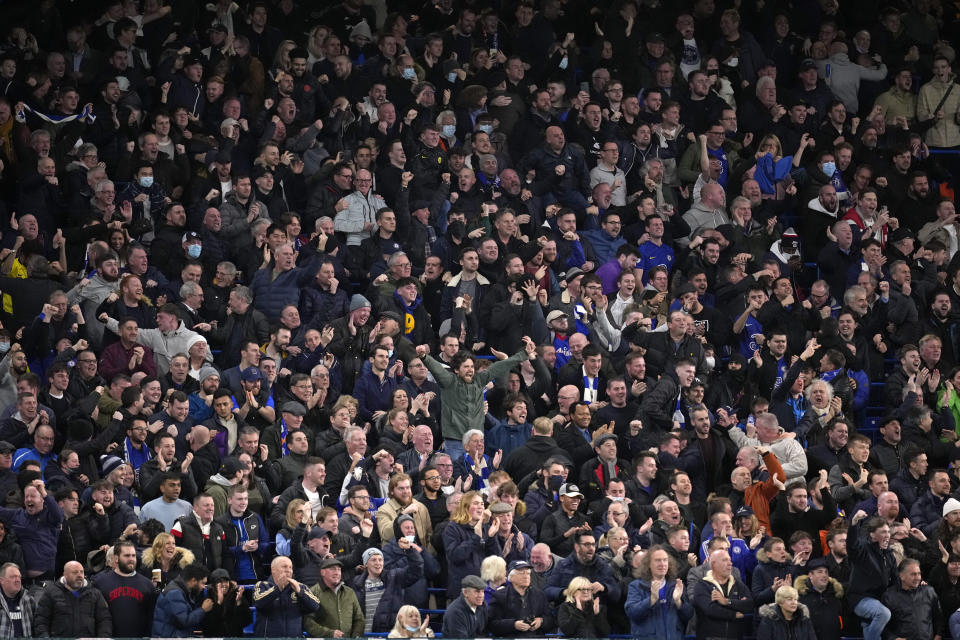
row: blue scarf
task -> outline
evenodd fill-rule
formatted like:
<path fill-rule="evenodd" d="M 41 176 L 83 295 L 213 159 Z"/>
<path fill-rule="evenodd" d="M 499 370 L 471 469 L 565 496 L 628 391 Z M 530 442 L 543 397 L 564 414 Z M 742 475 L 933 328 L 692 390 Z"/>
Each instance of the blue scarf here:
<path fill-rule="evenodd" d="M 480 475 L 480 481 L 475 488 L 481 488 L 487 486 L 487 480 L 491 472 L 491 467 L 486 455 L 482 456 L 486 464 L 481 468 Z M 471 454 L 464 453 L 464 462 L 468 469 L 468 471 L 471 475 L 475 473 L 475 462 L 470 455 Z"/>
<path fill-rule="evenodd" d="M 798 398 L 794 398 L 792 397 L 788 399 L 788 404 L 791 408 L 794 414 L 795 419 L 798 425 L 805 412 L 804 400 L 802 395 Z"/>
<path fill-rule="evenodd" d="M 15 116 L 16 120 L 21 123 L 26 123 L 26 112 L 29 112 L 35 116 L 48 123 L 57 124 L 71 122 L 77 120 L 85 120 L 92 124 L 97 119 L 93 112 L 92 104 L 85 105 L 80 114 L 67 115 L 46 114 L 35 110 L 26 104 L 22 104 L 22 108 L 17 110 Z"/>
<path fill-rule="evenodd" d="M 404 310 L 403 324 L 402 325 L 404 335 L 410 335 L 416 328 L 416 321 L 413 312 L 419 307 L 422 302 L 422 297 L 418 295 L 413 302 L 408 305 L 399 294 L 397 291 L 394 291 L 394 297 Z"/>
<path fill-rule="evenodd" d="M 139 469 L 143 463 L 151 459 L 151 455 L 148 447 L 144 443 L 139 450 L 133 447 L 129 437 L 127 437 L 124 442 L 126 461 L 132 466 L 135 471 Z"/>
<path fill-rule="evenodd" d="M 758 183 L 763 194 L 772 195 L 776 193 L 776 184 L 784 179 L 789 175 L 792 168 L 793 156 L 786 156 L 775 162 L 771 154 L 768 153 L 757 159 L 754 178 Z"/>
<path fill-rule="evenodd" d="M 840 372 L 840 369 L 839 369 L 828 372 L 822 373 L 820 379 L 824 381 L 829 383 L 833 381 L 837 376 Z"/>
<path fill-rule="evenodd" d="M 659 589 L 658 594 L 659 602 L 662 608 L 666 608 L 672 601 L 672 594 L 669 594 L 668 587 L 672 586 L 669 581 L 665 581 L 663 586 Z"/>
<path fill-rule="evenodd" d="M 280 438 L 282 451 L 282 455 L 285 456 L 289 454 L 289 451 L 286 442 L 286 437 L 288 433 L 288 429 L 283 420 L 281 420 Z"/>

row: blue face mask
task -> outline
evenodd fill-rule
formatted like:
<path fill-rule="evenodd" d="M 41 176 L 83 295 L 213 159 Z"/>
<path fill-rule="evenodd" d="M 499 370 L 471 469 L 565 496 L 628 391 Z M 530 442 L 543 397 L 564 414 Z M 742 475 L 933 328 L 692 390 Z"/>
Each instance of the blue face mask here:
<path fill-rule="evenodd" d="M 187 250 L 187 254 L 192 258 L 197 259 L 201 254 L 202 250 L 202 246 L 198 244 L 194 244 L 189 246 Z"/>
<path fill-rule="evenodd" d="M 0 342 L 0 353 L 6 353 L 10 348 L 10 342 Z"/>
<path fill-rule="evenodd" d="M 403 68 L 402 73 L 402 77 L 408 80 L 412 80 L 416 78 L 416 73 L 415 69 L 411 68 Z"/>
<path fill-rule="evenodd" d="M 493 126 L 488 124 L 477 125 L 478 130 L 485 133 L 489 135 L 493 133 Z"/>
<path fill-rule="evenodd" d="M 455 72 L 452 72 L 448 73 L 447 78 L 448 82 L 453 83 L 455 82 L 457 78 L 457 74 Z"/>
<path fill-rule="evenodd" d="M 561 70 L 566 70 L 568 67 L 569 61 L 568 57 L 564 56 L 561 60 L 558 65 Z"/>
<path fill-rule="evenodd" d="M 405 624 L 406 625 L 404 625 L 407 631 L 411 632 L 411 633 L 419 631 L 419 627 Z"/>
<path fill-rule="evenodd" d="M 154 181 L 154 176 L 144 176 L 139 178 L 139 183 L 142 187 L 147 188 L 153 187 Z"/>
<path fill-rule="evenodd" d="M 822 166 L 822 170 L 824 174 L 828 177 L 832 177 L 836 170 L 836 166 L 834 162 L 825 162 Z"/>
<path fill-rule="evenodd" d="M 456 130 L 456 125 L 442 125 L 442 132 L 444 137 L 450 138 L 454 137 Z"/>

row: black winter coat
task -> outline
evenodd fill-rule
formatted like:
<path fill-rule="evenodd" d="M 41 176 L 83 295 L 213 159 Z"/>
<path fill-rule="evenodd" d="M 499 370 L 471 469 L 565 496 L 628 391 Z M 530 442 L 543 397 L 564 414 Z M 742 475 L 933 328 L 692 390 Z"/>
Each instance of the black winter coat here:
<path fill-rule="evenodd" d="M 611 632 L 611 628 L 606 605 L 600 605 L 599 612 L 595 614 L 591 606 L 586 606 L 580 609 L 573 603 L 565 601 L 558 608 L 557 618 L 560 632 L 566 637 L 581 638 L 601 638 L 609 636 Z"/>
<path fill-rule="evenodd" d="M 505 588 L 495 591 L 489 612 L 489 627 L 493 635 L 497 637 L 541 637 L 546 633 L 553 633 L 556 628 L 556 621 L 551 612 L 551 608 L 544 592 L 531 586 L 526 593 L 526 597 L 522 598 L 514 588 L 508 584 Z M 541 617 L 543 621 L 538 629 L 524 632 L 516 630 L 514 623 L 519 620 L 523 621 Z"/>
<path fill-rule="evenodd" d="M 777 563 L 767 559 L 763 549 L 758 549 L 757 554 L 758 563 L 752 575 L 751 582 L 751 588 L 755 604 L 762 605 L 774 602 L 775 594 L 772 586 L 774 579 L 779 578 L 783 579 L 787 574 L 797 575 L 799 573 L 791 563 Z"/>
<path fill-rule="evenodd" d="M 868 597 L 880 600 L 887 588 L 897 582 L 897 562 L 891 549 L 881 549 L 877 543 L 870 541 L 866 531 L 861 530 L 862 521 L 850 526 L 848 533 L 848 554 L 851 564 L 851 574 L 848 590 L 848 602 L 851 609 L 855 608 L 861 599 Z"/>
<path fill-rule="evenodd" d="M 694 589 L 694 604 L 696 611 L 696 637 L 727 638 L 737 640 L 744 635 L 744 617 L 737 617 L 738 612 L 745 615 L 753 612 L 753 599 L 749 589 L 743 582 L 732 575 L 722 589 L 712 577 L 712 572 L 708 571 L 704 579 L 698 582 Z M 711 600 L 711 592 L 719 588 L 728 600 L 728 605 L 723 605 L 718 601 Z"/>
<path fill-rule="evenodd" d="M 907 590 L 897 581 L 894 585 L 890 586 L 883 595 L 881 602 L 891 611 L 891 618 L 884 630 L 884 638 L 902 637 L 907 638 L 932 638 L 943 631 L 943 623 L 940 605 L 935 591 L 932 586 L 923 584 L 912 590 Z"/>
<path fill-rule="evenodd" d="M 844 590 L 840 582 L 831 577 L 824 592 L 819 592 L 811 587 L 808 576 L 804 575 L 795 580 L 795 586 L 799 594 L 800 603 L 807 607 L 818 640 L 840 640 L 843 634 L 843 620 L 844 604 L 843 600 Z"/>
<path fill-rule="evenodd" d="M 39 599 L 33 626 L 33 631 L 37 637 L 94 637 L 105 638 L 113 635 L 112 621 L 107 604 L 101 592 L 85 581 L 77 596 L 62 582 L 62 578 L 46 587 Z"/>
<path fill-rule="evenodd" d="M 808 608 L 801 603 L 792 619 L 788 620 L 784 617 L 778 605 L 772 603 L 763 605 L 758 611 L 759 625 L 756 638 L 760 640 L 819 640 L 814 629 Z"/>

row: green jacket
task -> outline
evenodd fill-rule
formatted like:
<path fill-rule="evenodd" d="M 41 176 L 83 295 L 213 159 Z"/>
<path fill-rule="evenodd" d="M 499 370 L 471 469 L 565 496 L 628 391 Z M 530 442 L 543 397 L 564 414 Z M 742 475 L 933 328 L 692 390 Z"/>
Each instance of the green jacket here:
<path fill-rule="evenodd" d="M 335 631 L 340 630 L 347 638 L 358 638 L 363 637 L 365 624 L 363 612 L 360 607 L 356 594 L 351 588 L 341 583 L 336 591 L 329 589 L 321 582 L 311 587 L 310 592 L 320 601 L 320 609 L 304 617 L 304 629 L 310 637 L 333 637 Z"/>
<path fill-rule="evenodd" d="M 485 371 L 476 373 L 472 382 L 468 383 L 459 378 L 455 373 L 429 355 L 423 358 L 424 363 L 440 387 L 442 437 L 446 439 L 461 440 L 464 434 L 471 429 L 484 430 L 483 390 L 489 381 L 507 373 L 528 358 L 526 351 L 521 351 L 504 360 L 496 362 Z"/>
<path fill-rule="evenodd" d="M 211 477 L 204 488 L 204 493 L 213 498 L 215 509 L 215 516 L 219 516 L 227 511 L 227 491 L 230 485 L 223 482 L 229 482 L 218 473 Z"/>

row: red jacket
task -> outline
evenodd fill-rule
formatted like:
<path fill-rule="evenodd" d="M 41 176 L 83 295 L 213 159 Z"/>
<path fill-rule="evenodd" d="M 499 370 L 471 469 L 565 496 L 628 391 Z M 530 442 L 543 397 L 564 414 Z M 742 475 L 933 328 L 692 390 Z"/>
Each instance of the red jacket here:
<path fill-rule="evenodd" d="M 109 383 L 115 375 L 120 374 L 132 375 L 138 372 L 143 372 L 148 376 L 157 376 L 153 350 L 146 346 L 135 344 L 129 349 L 125 349 L 120 341 L 107 346 L 103 351 L 98 366 L 98 373 Z M 133 354 L 133 349 L 139 346 L 143 349 L 144 355 L 140 364 L 132 370 L 128 367 Z"/>

